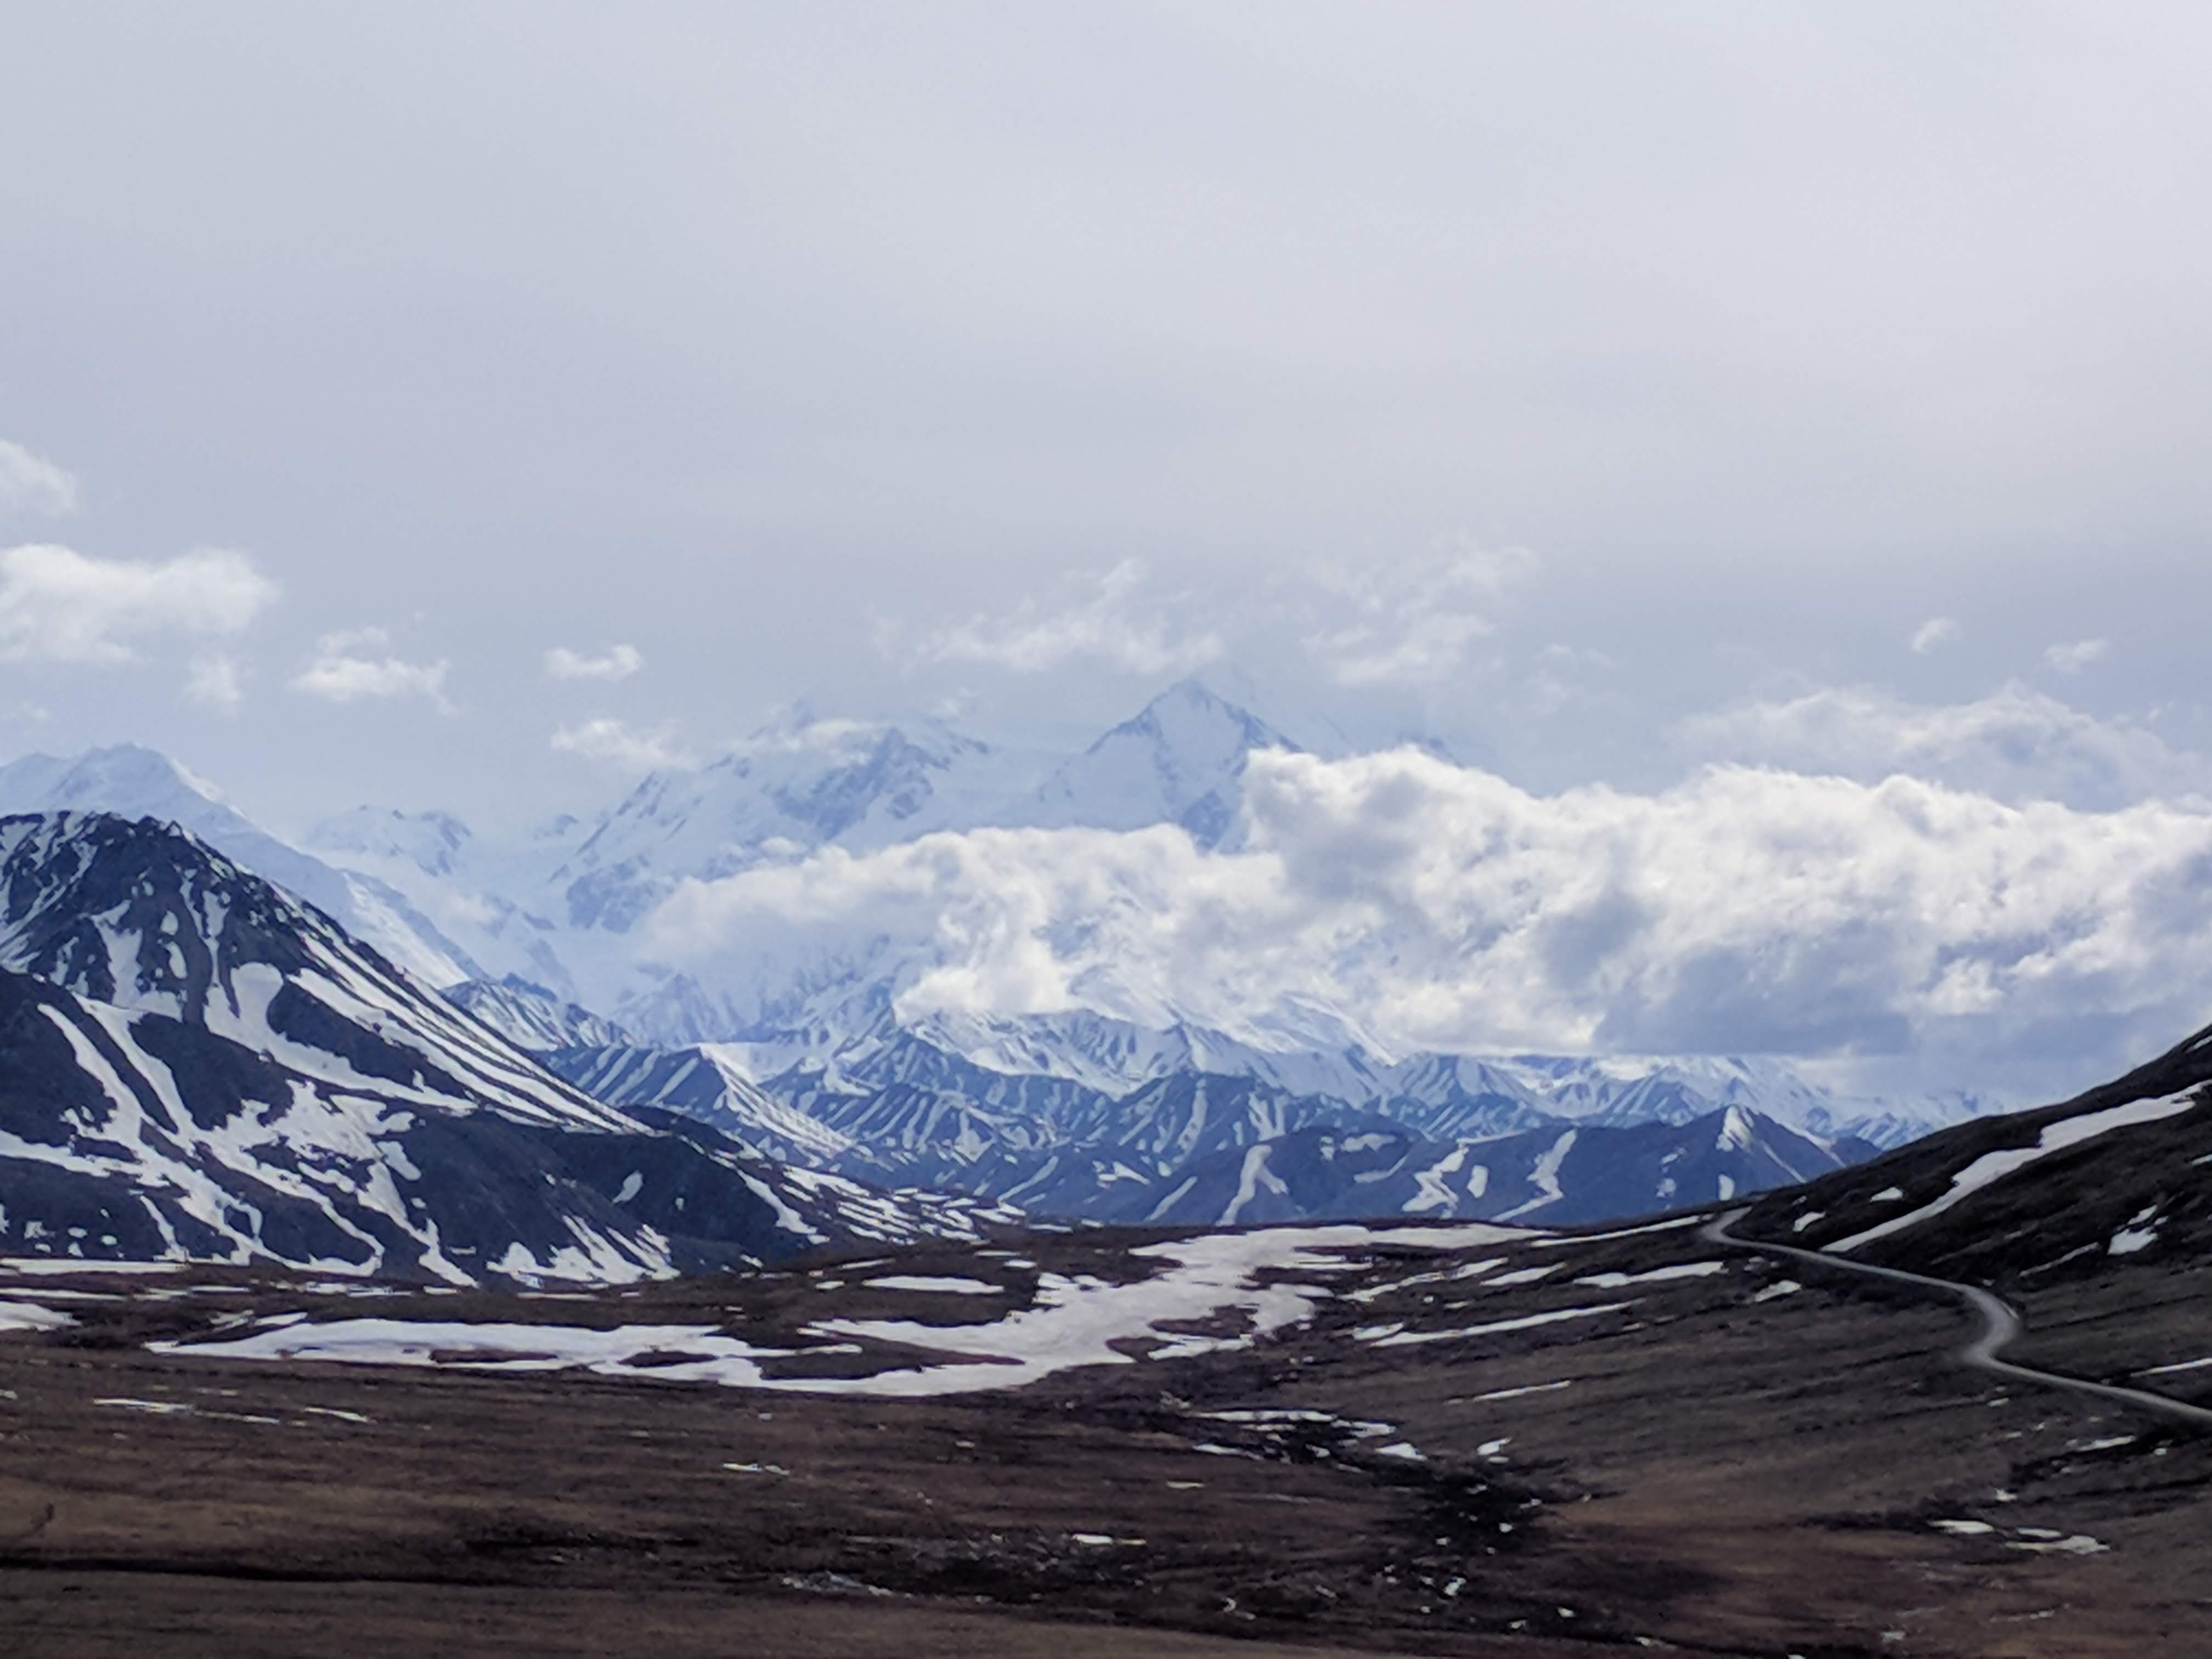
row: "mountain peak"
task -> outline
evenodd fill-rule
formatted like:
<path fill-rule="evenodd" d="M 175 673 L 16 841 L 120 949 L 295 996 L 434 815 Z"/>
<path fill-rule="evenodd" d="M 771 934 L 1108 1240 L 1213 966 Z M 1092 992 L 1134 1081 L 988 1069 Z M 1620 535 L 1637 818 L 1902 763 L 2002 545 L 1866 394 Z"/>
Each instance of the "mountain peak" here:
<path fill-rule="evenodd" d="M 1215 846 L 1232 830 L 1240 810 L 1242 778 L 1248 756 L 1257 749 L 1298 746 L 1251 711 L 1224 697 L 1200 676 L 1176 681 L 1057 770 L 1038 791 L 1029 816 L 1038 825 L 1133 830 L 1159 823 L 1178 823 L 1202 845 Z"/>
<path fill-rule="evenodd" d="M 172 799 L 198 812 L 209 806 L 234 811 L 219 790 L 163 753 L 139 744 L 126 743 L 88 750 L 70 757 L 32 753 L 0 767 L 0 802 L 16 811 L 111 811 L 142 816 L 177 816 L 161 810 Z"/>
<path fill-rule="evenodd" d="M 1233 733 L 1243 750 L 1277 746 L 1297 750 L 1299 745 L 1245 705 L 1252 699 L 1250 688 L 1242 683 L 1242 676 L 1227 677 L 1211 673 L 1186 676 L 1157 695 L 1135 715 L 1115 727 L 1091 746 L 1093 751 L 1123 731 L 1136 727 L 1182 737 L 1210 726 Z"/>

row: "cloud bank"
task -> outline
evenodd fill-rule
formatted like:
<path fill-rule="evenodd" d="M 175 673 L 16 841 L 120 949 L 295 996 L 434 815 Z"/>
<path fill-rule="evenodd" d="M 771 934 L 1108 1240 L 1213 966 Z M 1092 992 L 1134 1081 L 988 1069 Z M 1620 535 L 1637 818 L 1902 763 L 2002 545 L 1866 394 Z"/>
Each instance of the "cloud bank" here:
<path fill-rule="evenodd" d="M 2154 799 L 2212 792 L 2212 770 L 2200 757 L 2176 750 L 2142 724 L 2097 719 L 2045 694 L 2014 683 L 1976 701 L 1948 705 L 1918 705 L 1875 688 L 1826 688 L 1791 700 L 1754 702 L 1686 720 L 1673 733 L 1677 748 L 1693 757 L 1837 774 L 1869 782 L 1901 773 L 2017 803 L 2051 799 L 2084 808 L 2110 808 Z"/>
<path fill-rule="evenodd" d="M 1017 1014 L 1088 1009 L 1154 1024 L 1185 1018 L 1257 1040 L 1323 1008 L 1396 1048 L 2015 1057 L 2057 1040 L 2100 1054 L 2136 1030 L 2167 1033 L 2203 1016 L 2185 988 L 2212 983 L 2212 811 L 2148 803 L 2091 813 L 2047 802 L 2021 805 L 1899 777 L 1876 783 L 1719 766 L 1655 795 L 1589 787 L 1545 798 L 1408 749 L 1336 763 L 1273 750 L 1250 762 L 1244 850 L 1206 854 L 1171 827 L 1133 831 L 1000 830 L 936 835 L 860 857 L 836 850 L 679 889 L 649 922 L 651 945 L 678 964 L 812 952 L 896 968 L 901 1014 Z"/>

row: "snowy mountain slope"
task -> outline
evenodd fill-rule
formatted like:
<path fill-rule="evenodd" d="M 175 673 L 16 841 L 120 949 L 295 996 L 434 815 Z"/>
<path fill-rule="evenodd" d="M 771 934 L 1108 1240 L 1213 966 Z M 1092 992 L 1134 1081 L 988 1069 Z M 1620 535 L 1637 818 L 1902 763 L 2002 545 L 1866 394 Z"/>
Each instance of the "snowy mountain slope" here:
<path fill-rule="evenodd" d="M 348 934 L 329 918 L 171 826 L 94 813 L 0 818 L 0 967 L 34 975 L 94 1000 L 162 1014 L 207 1029 L 339 1086 L 372 1087 L 453 1112 L 490 1107 L 520 1121 L 577 1127 L 629 1127 L 621 1115 L 569 1087 Z"/>
<path fill-rule="evenodd" d="M 0 1192 L 9 1253 L 227 1261 L 275 1260 L 317 1270 L 466 1284 L 490 1275 L 622 1282 L 753 1253 L 696 1249 L 641 1224 L 578 1181 L 595 1153 L 635 1159 L 655 1137 L 640 1133 L 540 1137 L 508 1117 L 422 1110 L 421 1103 L 304 1075 L 228 1038 L 168 1016 L 104 1006 L 21 975 L 6 972 L 0 978 Z M 702 1216 L 708 1231 L 732 1232 L 757 1250 L 771 1250 L 781 1218 L 769 1198 L 750 1194 L 750 1217 Z M 783 1254 L 812 1242 L 793 1229 Z"/>
<path fill-rule="evenodd" d="M 836 1133 L 844 1149 L 827 1154 L 799 1140 L 734 1085 L 759 1053 L 740 1049 L 567 1051 L 550 1056 L 551 1065 L 602 1098 L 694 1109 L 734 1133 L 872 1178 L 1003 1199 L 1036 1213 L 1100 1220 L 1218 1224 L 1256 1204 L 1251 1218 L 1346 1218 L 1414 1212 L 1495 1218 L 1552 1208 L 1573 1220 L 1609 1218 L 1795 1183 L 1843 1167 L 1875 1149 L 1858 1141 L 1823 1142 L 1738 1104 L 1712 1107 L 1686 1122 L 1604 1123 L 1585 1097 L 1580 1121 L 1548 1115 L 1511 1066 L 1431 1055 L 1389 1069 L 1365 1104 L 1186 1063 L 1130 1089 L 1103 1089 L 1069 1076 L 994 1070 L 886 1021 L 864 1043 L 765 1079 L 755 1093 Z M 1142 1054 L 1145 1065 L 1194 1052 L 1182 1038 Z M 1283 1191 L 1270 1168 L 1303 1172 Z"/>
<path fill-rule="evenodd" d="M 550 877 L 562 923 L 571 929 L 624 933 L 682 877 L 714 878 L 760 862 L 830 845 L 863 852 L 940 829 L 972 827 L 988 819 L 1033 775 L 1036 763 L 926 720 L 907 728 L 871 722 L 801 719 L 756 732 L 744 744 L 696 770 L 663 770 L 650 775 L 599 821 Z"/>
<path fill-rule="evenodd" d="M 1102 1209 L 1109 1218 L 1165 1224 L 1224 1224 L 1399 1214 L 1562 1225 L 1613 1220 L 1788 1185 L 1844 1167 L 1838 1152 L 1739 1106 L 1681 1124 L 1554 1127 L 1478 1143 L 1425 1139 L 1385 1118 L 1304 1128 L 1233 1153 L 1213 1153 L 1151 1187 L 1123 1186 Z"/>
<path fill-rule="evenodd" d="M 608 1102 L 665 1104 L 699 1111 L 732 1133 L 874 1179 L 1011 1200 L 1062 1215 L 1091 1215 L 1098 1193 L 1122 1180 L 1153 1181 L 1195 1157 L 1224 1147 L 1238 1147 L 1309 1121 L 1340 1116 L 1345 1108 L 1328 1097 L 1299 1096 L 1257 1080 L 1182 1069 L 1130 1091 L 1111 1094 L 1071 1078 L 993 1071 L 894 1028 L 877 1044 L 839 1054 L 830 1066 L 798 1066 L 750 1088 L 741 1079 L 743 1051 L 708 1045 L 678 1051 L 566 1050 L 548 1055 L 549 1065 Z M 813 1146 L 769 1111 L 775 1107 L 835 1136 L 835 1146 Z"/>
<path fill-rule="evenodd" d="M 156 751 L 129 744 L 93 750 L 69 759 L 32 754 L 0 767 L 0 814 L 104 811 L 128 818 L 151 817 L 178 824 L 246 867 L 304 897 L 411 973 L 434 984 L 456 981 L 480 972 L 469 956 L 396 889 L 371 874 L 336 869 L 269 835 L 224 801 L 215 789 Z"/>
<path fill-rule="evenodd" d="M 587 831 L 579 819 L 564 814 L 539 825 L 514 846 L 489 844 L 453 813 L 361 807 L 322 821 L 308 830 L 305 842 L 314 853 L 349 872 L 402 895 L 445 934 L 460 942 L 481 977 L 513 975 L 550 986 L 567 997 L 578 994 L 577 975 L 569 961 L 570 943 L 556 921 L 558 897 L 546 887 L 551 873 Z"/>
<path fill-rule="evenodd" d="M 770 1095 L 751 1082 L 726 1051 L 710 1044 L 667 1051 L 617 1041 L 550 1048 L 543 1056 L 549 1067 L 595 1097 L 626 1107 L 658 1107 L 709 1125 L 728 1136 L 789 1164 L 879 1176 L 890 1166 L 837 1128 Z M 902 1186 L 932 1186 L 922 1172 L 902 1169 L 898 1171 Z"/>
<path fill-rule="evenodd" d="M 1250 752 L 1261 748 L 1297 749 L 1297 745 L 1257 716 L 1217 695 L 1200 679 L 1191 677 L 1163 691 L 1136 715 L 1108 731 L 1080 755 L 1064 762 L 1018 811 L 1021 821 L 1038 826 L 1131 830 L 1163 823 L 1178 823 L 1202 846 L 1215 846 L 1230 835 L 1240 810 L 1243 769 Z"/>
<path fill-rule="evenodd" d="M 498 980 L 471 980 L 442 988 L 441 996 L 519 1048 L 537 1054 L 560 1048 L 632 1044 L 635 1039 L 620 1025 L 514 974 Z"/>
<path fill-rule="evenodd" d="M 1231 830 L 1245 758 L 1257 747 L 1291 745 L 1272 726 L 1192 680 L 1170 688 L 1079 757 L 1064 759 L 995 748 L 931 719 L 896 723 L 795 716 L 762 730 L 703 767 L 654 771 L 592 822 L 555 824 L 525 847 L 491 847 L 452 815 L 362 808 L 319 824 L 310 840 L 318 853 L 398 892 L 464 947 L 486 975 L 520 975 L 569 996 L 597 1000 L 633 1028 L 665 1044 L 772 1037 L 824 1024 L 848 1028 L 878 1006 L 901 964 L 890 959 L 762 961 L 732 978 L 640 977 L 631 936 L 640 921 L 685 878 L 708 879 L 833 846 L 861 854 L 938 830 L 1000 826 L 1083 824 L 1116 829 L 1179 822 L 1209 846 Z"/>
<path fill-rule="evenodd" d="M 384 862 L 402 863 L 431 877 L 452 877 L 468 869 L 477 838 L 469 825 L 454 814 L 443 811 L 411 811 L 362 805 L 319 822 L 307 832 L 307 843 L 318 851 Z"/>
<path fill-rule="evenodd" d="M 1330 1019 L 1318 1019 L 1275 1048 L 1264 1048 L 1188 1022 L 1157 1029 L 1087 1011 L 1021 1017 L 930 1014 L 900 1028 L 886 1017 L 851 1048 L 883 1041 L 885 1030 L 903 1029 L 918 1040 L 988 1071 L 1062 1077 L 1104 1093 L 1122 1093 L 1180 1072 L 1248 1077 L 1291 1092 L 1355 1101 L 1373 1097 L 1383 1086 L 1384 1064 L 1368 1051 L 1358 1030 Z"/>
<path fill-rule="evenodd" d="M 763 731 L 704 769 L 655 773 L 596 818 L 556 821 L 520 845 L 493 845 L 451 815 L 359 809 L 318 829 L 314 846 L 420 915 L 487 975 L 515 976 L 607 1013 L 636 1040 L 672 1050 L 712 1042 L 753 1083 L 797 1069 L 848 1073 L 896 1033 L 894 1000 L 920 969 L 914 947 L 884 934 L 817 939 L 803 927 L 763 927 L 714 965 L 678 972 L 643 959 L 635 923 L 676 884 L 835 847 L 862 853 L 941 828 L 1056 823 L 1123 825 L 1187 818 L 1198 803 L 1228 801 L 1254 745 L 1281 740 L 1275 726 L 1199 681 L 1184 681 L 1056 769 L 1039 757 L 997 750 L 936 723 L 791 719 Z M 1273 1015 L 1234 1037 L 1178 1019 L 1164 990 L 1141 1024 L 1083 1010 L 1047 1016 L 917 1014 L 912 1034 L 988 1072 L 1066 1079 L 1116 1098 L 1179 1072 L 1235 1077 L 1388 1115 L 1439 1140 L 1492 1136 L 1556 1118 L 1596 1126 L 1691 1120 L 1738 1103 L 1820 1139 L 1856 1136 L 1893 1146 L 1998 1103 L 1966 1099 L 1853 1099 L 1778 1061 L 1717 1058 L 1395 1054 L 1324 998 Z"/>
<path fill-rule="evenodd" d="M 1952 1279 L 2033 1289 L 2120 1261 L 2152 1265 L 2200 1260 L 2212 1249 L 2212 1027 L 2125 1076 L 2057 1105 L 1966 1123 L 1888 1153 L 1853 1170 L 1762 1201 L 1736 1225 L 1741 1237 L 1766 1239 Z"/>
<path fill-rule="evenodd" d="M 331 921 L 168 824 L 91 813 L 0 818 L 0 1203 L 13 1238 L 28 1253 L 267 1257 L 324 1270 L 449 1279 L 569 1278 L 608 1281 L 789 1255 L 832 1239 L 906 1239 L 949 1229 L 968 1237 L 1005 1216 L 964 1200 L 880 1192 L 832 1176 L 789 1170 L 702 1125 L 644 1109 L 623 1111 L 592 1100 L 349 937 Z"/>
<path fill-rule="evenodd" d="M 1116 1098 L 1161 1079 L 1187 1073 L 1247 1078 L 1292 1095 L 1319 1097 L 1390 1116 L 1439 1139 L 1486 1138 L 1557 1120 L 1603 1125 L 1689 1121 L 1739 1104 L 1819 1140 L 1853 1138 L 1895 1146 L 1994 1104 L 1942 1099 L 1867 1100 L 1838 1095 L 1782 1060 L 1712 1056 L 1649 1058 L 1419 1054 L 1390 1059 L 1354 1029 L 1316 1016 L 1310 1030 L 1267 1049 L 1189 1024 L 1157 1030 L 1086 1012 L 1019 1017 L 929 1016 L 902 1026 L 881 997 L 868 1018 L 843 1026 L 828 1019 L 793 1039 L 732 1045 L 756 1079 L 801 1065 L 863 1079 L 887 1078 L 872 1056 L 915 1044 L 960 1058 L 978 1073 L 1061 1078 Z"/>
<path fill-rule="evenodd" d="M 466 1285 L 492 1279 L 616 1283 L 786 1257 L 831 1240 L 908 1241 L 925 1233 L 969 1237 L 1009 1216 L 957 1200 L 884 1194 L 812 1174 L 791 1175 L 701 1126 L 639 1119 L 609 1131 L 532 1125 L 494 1111 L 453 1113 L 301 1073 L 204 1028 L 170 1017 L 96 1004 L 24 975 L 0 971 L 0 1245 L 9 1255 L 281 1262 L 325 1273 Z"/>

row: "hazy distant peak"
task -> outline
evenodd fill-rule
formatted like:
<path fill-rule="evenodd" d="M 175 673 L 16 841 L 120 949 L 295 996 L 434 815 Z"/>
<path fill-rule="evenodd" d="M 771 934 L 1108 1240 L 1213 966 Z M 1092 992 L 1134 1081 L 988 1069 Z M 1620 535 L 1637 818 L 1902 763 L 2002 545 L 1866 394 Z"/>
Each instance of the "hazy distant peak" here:
<path fill-rule="evenodd" d="M 70 757 L 33 753 L 0 767 L 0 810 L 13 811 L 94 811 L 127 816 L 189 820 L 189 827 L 203 830 L 209 820 L 245 822 L 217 788 L 157 750 L 131 743 L 90 750 Z"/>
<path fill-rule="evenodd" d="M 451 874 L 474 837 L 467 823 L 451 812 L 381 808 L 364 805 L 322 821 L 309 832 L 308 843 L 319 850 L 404 860 L 432 874 Z"/>
<path fill-rule="evenodd" d="M 1218 695 L 1200 676 L 1177 681 L 1058 769 L 1036 793 L 1030 816 L 1039 823 L 1129 830 L 1164 822 L 1180 824 L 1204 846 L 1219 844 L 1236 825 L 1245 760 L 1255 749 L 1298 746 L 1261 717 Z"/>
<path fill-rule="evenodd" d="M 1210 675 L 1194 674 L 1178 681 L 1155 696 L 1136 714 L 1107 732 L 1090 747 L 1093 753 L 1123 732 L 1137 732 L 1178 739 L 1207 730 L 1234 738 L 1240 750 L 1273 746 L 1297 750 L 1303 747 L 1246 706 L 1245 702 L 1217 689 Z"/>

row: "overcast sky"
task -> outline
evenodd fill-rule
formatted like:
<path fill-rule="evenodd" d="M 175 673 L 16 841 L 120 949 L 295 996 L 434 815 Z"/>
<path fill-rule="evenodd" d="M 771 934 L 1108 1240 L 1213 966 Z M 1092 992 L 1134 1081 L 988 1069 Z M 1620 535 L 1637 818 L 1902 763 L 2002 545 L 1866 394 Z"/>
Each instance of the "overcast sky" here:
<path fill-rule="evenodd" d="M 739 881 L 660 925 L 672 950 L 708 954 L 798 913 L 878 937 L 910 901 L 919 950 L 959 910 L 1014 956 L 939 964 L 928 994 L 1053 1007 L 1080 973 L 1039 940 L 1121 882 L 1161 919 L 1105 963 L 1178 1006 L 1243 1010 L 1361 983 L 1359 1012 L 1406 1040 L 1966 1055 L 2061 1052 L 2082 1072 L 2195 1020 L 2212 963 L 2199 913 L 2212 849 L 2212 724 L 2203 696 L 2212 522 L 2212 12 L 2129 4 L 988 4 L 568 8 L 533 3 L 12 7 L 0 78 L 0 756 L 134 738 L 174 753 L 281 830 L 362 800 L 508 819 L 606 802 L 654 759 L 697 759 L 794 705 L 829 714 L 946 713 L 991 739 L 1077 744 L 1188 672 L 1251 688 L 1258 712 L 1334 755 L 1429 738 L 1461 762 L 1270 771 L 1244 864 L 1142 839 L 1091 847 L 1081 892 L 1061 840 L 984 837 L 919 878 L 900 854 Z M 1401 955 L 1352 968 L 1342 952 L 1394 915 Z"/>
<path fill-rule="evenodd" d="M 1418 735 L 1539 794 L 1588 781 L 1651 793 L 1723 759 L 1875 781 L 1899 769 L 2007 804 L 2049 799 L 2094 814 L 2212 788 L 2202 633 L 2212 609 L 2212 102 L 2203 95 L 2212 13 L 2186 5 L 1295 5 L 579 6 L 524 4 L 14 7 L 0 76 L 0 754 L 132 738 L 168 750 L 281 829 L 362 799 L 505 817 L 604 801 L 657 757 L 703 756 L 799 701 L 825 714 L 942 710 L 995 739 L 1077 743 L 1191 669 L 1242 672 L 1292 735 L 1349 751 Z"/>

